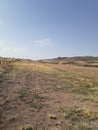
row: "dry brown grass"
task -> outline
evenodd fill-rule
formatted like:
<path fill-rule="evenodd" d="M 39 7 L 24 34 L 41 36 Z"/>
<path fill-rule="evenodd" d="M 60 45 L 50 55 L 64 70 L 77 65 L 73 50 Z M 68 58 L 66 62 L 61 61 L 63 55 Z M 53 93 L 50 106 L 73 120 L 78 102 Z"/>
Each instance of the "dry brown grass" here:
<path fill-rule="evenodd" d="M 98 73 L 98 69 L 94 67 L 88 67 L 78 66 L 75 64 L 55 64 L 43 63 L 39 61 L 33 61 L 17 59 L 7 59 L 1 58 L 0 60 L 3 61 L 0 65 L 0 129 L 5 130 L 17 130 L 21 128 L 25 128 L 28 124 L 35 130 L 73 130 L 97 130 L 98 128 Z M 84 61 L 77 61 L 82 65 Z M 52 117 L 57 117 L 55 118 L 51 118 L 47 115 L 51 115 L 52 113 Z M 96 63 L 91 63 L 94 64 Z"/>

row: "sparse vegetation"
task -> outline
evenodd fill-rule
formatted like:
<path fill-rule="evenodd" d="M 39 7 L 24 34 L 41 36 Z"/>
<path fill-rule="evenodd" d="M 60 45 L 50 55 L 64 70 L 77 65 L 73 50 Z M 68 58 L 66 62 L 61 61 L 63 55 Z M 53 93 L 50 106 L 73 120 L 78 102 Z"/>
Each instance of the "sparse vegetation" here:
<path fill-rule="evenodd" d="M 34 129 L 30 126 L 28 125 L 23 126 L 20 130 L 32 130 Z"/>
<path fill-rule="evenodd" d="M 15 129 L 26 130 L 33 130 L 31 129 L 38 130 L 66 130 L 98 130 L 98 69 L 96 66 L 98 63 L 98 58 L 88 57 L 65 58 L 59 57 L 61 58 L 51 60 L 47 60 L 35 61 L 19 59 L 0 58 L 0 130 L 11 130 Z M 23 124 L 31 124 L 30 126 Z"/>
<path fill-rule="evenodd" d="M 42 102 L 44 99 L 45 98 L 35 93 L 31 93 L 27 88 L 21 88 L 21 89 L 17 91 L 18 95 L 19 95 L 19 99 L 22 101 L 23 101 L 27 104 L 28 104 L 35 109 L 40 110 L 41 110 L 43 106 L 44 106 Z"/>
<path fill-rule="evenodd" d="M 96 126 L 98 123 L 98 113 L 96 112 L 90 112 L 88 109 L 84 108 L 80 108 L 76 107 L 72 108 L 70 107 L 63 108 L 65 107 L 63 107 L 59 110 L 61 110 L 62 116 L 64 116 L 65 120 L 67 123 L 65 126 L 65 129 L 70 130 L 75 130 L 73 129 L 79 130 L 83 130 L 81 129 L 86 130 L 94 130 L 92 129 L 97 130 L 98 128 L 98 126 Z"/>

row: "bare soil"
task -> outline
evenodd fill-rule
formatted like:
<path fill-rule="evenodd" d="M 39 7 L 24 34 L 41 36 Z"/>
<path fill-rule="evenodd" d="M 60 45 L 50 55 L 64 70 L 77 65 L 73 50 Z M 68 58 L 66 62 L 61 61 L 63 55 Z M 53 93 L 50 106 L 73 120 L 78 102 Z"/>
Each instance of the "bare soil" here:
<path fill-rule="evenodd" d="M 14 68 L 1 66 L 2 70 L 1 69 L 0 86 L 0 130 L 20 130 L 22 126 L 29 125 L 34 129 L 32 130 L 66 130 L 62 128 L 66 125 L 66 121 L 64 118 L 61 114 L 60 109 L 62 107 L 76 107 L 83 108 L 83 107 L 87 108 L 92 112 L 98 112 L 98 103 L 93 102 L 89 100 L 85 100 L 83 101 L 73 98 L 77 95 L 75 93 L 71 93 L 67 91 L 66 90 L 68 86 L 64 82 L 59 79 L 60 75 L 58 76 L 52 73 L 46 73 L 43 71 L 36 70 L 24 67 L 25 66 L 21 67 Z M 81 70 L 81 68 L 74 65 L 62 65 L 58 64 L 60 65 L 50 65 L 58 69 L 61 69 L 62 72 L 66 66 L 69 69 L 74 68 L 75 71 L 83 72 L 83 71 L 87 70 L 87 72 L 91 70 L 90 68 L 83 67 Z M 61 89 L 57 90 L 51 89 L 55 86 L 59 86 L 61 85 L 66 86 L 64 90 Z M 98 74 L 98 69 L 96 68 L 92 68 L 95 72 L 96 73 Z"/>

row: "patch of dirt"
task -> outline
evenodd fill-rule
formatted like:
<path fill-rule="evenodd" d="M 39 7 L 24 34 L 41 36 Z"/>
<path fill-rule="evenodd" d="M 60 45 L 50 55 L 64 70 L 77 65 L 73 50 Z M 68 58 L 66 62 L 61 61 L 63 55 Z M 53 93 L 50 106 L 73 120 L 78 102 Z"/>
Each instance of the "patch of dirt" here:
<path fill-rule="evenodd" d="M 98 112 L 98 104 L 94 103 L 90 101 L 84 101 L 82 102 L 74 98 L 75 94 L 73 93 L 69 93 L 65 91 L 61 90 L 62 91 L 54 91 L 53 89 L 49 89 L 49 87 L 57 85 L 62 83 L 54 75 L 32 70 L 32 69 L 28 71 L 25 67 L 24 69 L 20 68 L 22 69 L 13 69 L 8 72 L 9 73 L 4 74 L 2 78 L 3 78 L 2 82 L 0 84 L 0 130 L 20 130 L 21 127 L 28 124 L 34 129 L 32 130 L 61 130 L 66 121 L 62 118 L 61 114 L 59 111 L 61 107 L 68 107 L 66 106 L 74 107 L 78 107 L 82 108 L 84 107 L 89 108 L 90 111 Z"/>

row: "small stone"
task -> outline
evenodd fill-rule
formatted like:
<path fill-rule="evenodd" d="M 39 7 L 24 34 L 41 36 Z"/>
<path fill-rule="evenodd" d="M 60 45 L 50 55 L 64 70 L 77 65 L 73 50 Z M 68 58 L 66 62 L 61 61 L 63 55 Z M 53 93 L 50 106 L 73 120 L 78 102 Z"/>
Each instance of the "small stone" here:
<path fill-rule="evenodd" d="M 26 126 L 24 126 L 21 130 L 33 130 L 33 128 L 29 126 L 24 127 Z"/>
<path fill-rule="evenodd" d="M 61 121 L 59 121 L 55 123 L 56 126 L 61 125 Z"/>
<path fill-rule="evenodd" d="M 57 119 L 57 115 L 51 114 L 47 115 L 49 116 L 49 118 L 56 120 Z"/>

